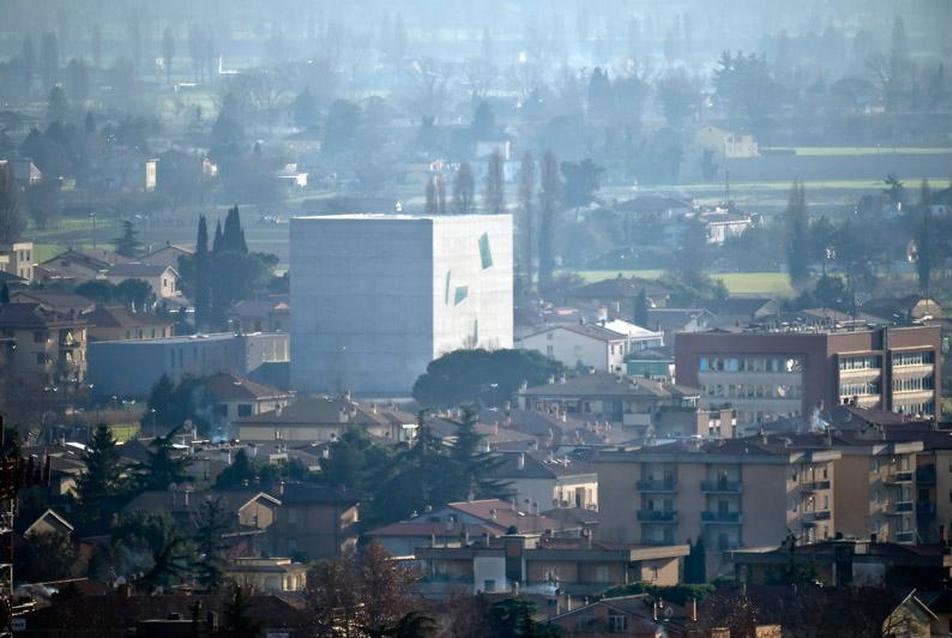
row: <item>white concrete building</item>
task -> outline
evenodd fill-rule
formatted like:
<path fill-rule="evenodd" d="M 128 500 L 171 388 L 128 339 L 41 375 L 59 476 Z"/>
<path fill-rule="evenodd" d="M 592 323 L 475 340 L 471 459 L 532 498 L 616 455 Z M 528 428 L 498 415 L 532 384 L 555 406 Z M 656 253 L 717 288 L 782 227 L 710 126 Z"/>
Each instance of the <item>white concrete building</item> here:
<path fill-rule="evenodd" d="M 424 216 L 372 214 L 298 217 L 291 220 L 290 271 L 294 273 L 291 285 L 291 385 L 303 392 L 353 392 L 366 396 L 405 395 L 432 359 L 461 348 L 511 348 L 513 339 L 513 255 L 512 222 L 510 215 Z"/>
<path fill-rule="evenodd" d="M 620 319 L 598 321 L 600 326 L 624 335 L 627 337 L 627 353 L 632 353 L 645 350 L 660 348 L 664 346 L 664 336 L 663 332 L 653 331 L 630 322 Z"/>
<path fill-rule="evenodd" d="M 596 324 L 568 324 L 552 326 L 526 336 L 519 340 L 517 347 L 540 352 L 570 368 L 578 366 L 609 372 L 624 372 L 624 358 L 628 350 L 629 336 Z"/>

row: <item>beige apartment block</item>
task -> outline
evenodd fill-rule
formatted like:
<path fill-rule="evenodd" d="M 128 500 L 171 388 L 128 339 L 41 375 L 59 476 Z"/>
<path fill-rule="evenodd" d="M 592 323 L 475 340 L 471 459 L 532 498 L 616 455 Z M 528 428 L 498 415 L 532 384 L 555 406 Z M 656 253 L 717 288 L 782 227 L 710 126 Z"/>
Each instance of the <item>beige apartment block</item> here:
<path fill-rule="evenodd" d="M 792 534 L 799 543 L 809 543 L 834 537 L 836 524 L 833 483 L 835 462 L 842 456 L 837 449 L 801 449 L 756 438 L 704 442 L 681 442 L 627 451 L 602 452 L 597 458 L 600 492 L 600 537 L 608 541 L 668 545 L 678 542 L 703 540 L 708 556 L 708 577 L 716 577 L 724 551 L 744 547 L 774 547 Z"/>

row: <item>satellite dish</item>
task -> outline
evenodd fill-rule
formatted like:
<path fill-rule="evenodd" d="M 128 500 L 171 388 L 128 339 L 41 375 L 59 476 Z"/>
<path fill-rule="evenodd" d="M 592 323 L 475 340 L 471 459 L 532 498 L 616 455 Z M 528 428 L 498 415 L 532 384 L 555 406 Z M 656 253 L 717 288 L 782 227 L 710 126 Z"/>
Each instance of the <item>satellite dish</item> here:
<path fill-rule="evenodd" d="M 674 609 L 670 606 L 665 607 L 665 608 L 663 613 L 666 619 L 668 619 L 672 618 L 674 614 Z"/>

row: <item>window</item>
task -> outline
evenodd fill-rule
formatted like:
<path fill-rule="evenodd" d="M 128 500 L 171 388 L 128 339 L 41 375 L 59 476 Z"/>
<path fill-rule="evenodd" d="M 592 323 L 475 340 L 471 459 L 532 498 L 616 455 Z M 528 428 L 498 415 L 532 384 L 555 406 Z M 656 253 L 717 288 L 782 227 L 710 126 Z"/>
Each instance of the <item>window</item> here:
<path fill-rule="evenodd" d="M 252 415 L 252 408 L 251 404 L 238 404 L 238 417 L 248 417 Z"/>
<path fill-rule="evenodd" d="M 48 337 L 46 331 L 35 331 L 33 334 L 33 339 L 34 343 L 41 343 L 46 341 Z"/>
<path fill-rule="evenodd" d="M 494 592 L 496 589 L 496 581 L 493 579 L 488 579 L 484 581 L 484 586 L 483 588 L 485 592 Z"/>
<path fill-rule="evenodd" d="M 609 632 L 612 633 L 621 633 L 627 631 L 627 617 L 619 614 L 610 614 L 608 618 Z"/>
<path fill-rule="evenodd" d="M 46 353 L 39 352 L 35 354 L 36 358 L 36 365 L 45 365 L 47 362 L 47 357 Z"/>
<path fill-rule="evenodd" d="M 458 305 L 465 301 L 468 296 L 468 286 L 457 286 L 455 290 L 454 305 Z"/>
<path fill-rule="evenodd" d="M 546 356 L 551 358 L 554 357 L 554 349 L 552 345 L 547 345 L 546 348 Z"/>
<path fill-rule="evenodd" d="M 479 249 L 481 261 L 481 265 L 483 269 L 490 268 L 493 264 L 491 249 L 488 234 L 484 233 L 479 240 Z"/>

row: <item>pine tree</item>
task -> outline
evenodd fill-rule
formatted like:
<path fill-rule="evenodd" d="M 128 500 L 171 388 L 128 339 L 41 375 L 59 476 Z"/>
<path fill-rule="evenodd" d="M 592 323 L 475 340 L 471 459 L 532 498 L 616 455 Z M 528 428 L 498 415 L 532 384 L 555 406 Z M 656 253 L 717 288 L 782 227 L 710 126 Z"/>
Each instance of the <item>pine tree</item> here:
<path fill-rule="evenodd" d="M 225 560 L 223 554 L 225 547 L 222 537 L 229 529 L 228 520 L 220 499 L 206 500 L 202 505 L 196 517 L 196 526 L 194 538 L 198 555 L 198 561 L 196 566 L 196 574 L 198 582 L 209 592 L 215 592 L 220 589 L 224 581 Z"/>
<path fill-rule="evenodd" d="M 83 454 L 85 469 L 77 480 L 76 491 L 82 513 L 88 520 L 96 522 L 107 521 L 116 510 L 116 498 L 120 489 L 120 457 L 117 443 L 110 429 L 104 424 L 100 424 L 94 432 L 92 441 Z"/>
<path fill-rule="evenodd" d="M 484 203 L 487 214 L 500 214 L 505 212 L 505 188 L 504 181 L 503 160 L 501 152 L 497 149 L 490 155 L 485 182 Z"/>
<path fill-rule="evenodd" d="M 138 234 L 131 220 L 122 220 L 123 234 L 114 241 L 117 253 L 130 258 L 140 257 L 144 250 L 144 245 L 137 238 Z"/>
<path fill-rule="evenodd" d="M 193 267 L 195 287 L 194 294 L 196 328 L 200 331 L 208 325 L 210 319 L 211 301 L 210 258 L 209 260 L 207 225 L 205 216 L 201 215 L 199 221 L 195 252 L 193 260 Z"/>
<path fill-rule="evenodd" d="M 559 165 L 556 156 L 551 151 L 547 151 L 542 159 L 541 170 L 540 210 L 541 216 L 539 247 L 539 290 L 549 290 L 553 284 L 555 265 L 555 241 L 561 202 L 561 180 L 559 174 Z"/>
<path fill-rule="evenodd" d="M 527 289 L 531 291 L 534 284 L 535 232 L 534 223 L 533 200 L 535 188 L 535 180 L 534 159 L 530 151 L 526 151 L 521 160 L 519 179 L 519 196 L 524 238 L 524 247 L 522 260 L 526 275 L 526 280 Z"/>
<path fill-rule="evenodd" d="M 169 431 L 166 435 L 153 438 L 146 453 L 147 457 L 145 462 L 136 464 L 139 491 L 166 490 L 173 484 L 179 484 L 190 480 L 187 470 L 189 463 L 189 459 L 177 453 L 173 446 L 174 438 L 179 432 L 181 425 Z"/>

